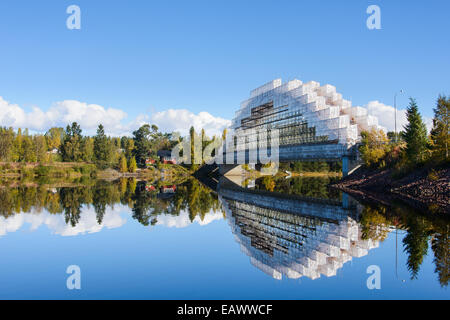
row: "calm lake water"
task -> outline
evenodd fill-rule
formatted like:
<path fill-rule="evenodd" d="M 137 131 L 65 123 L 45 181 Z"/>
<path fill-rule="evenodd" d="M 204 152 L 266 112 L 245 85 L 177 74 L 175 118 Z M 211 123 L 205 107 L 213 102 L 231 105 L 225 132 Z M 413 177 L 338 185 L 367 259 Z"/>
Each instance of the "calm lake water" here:
<path fill-rule="evenodd" d="M 94 181 L 75 181 L 59 183 L 44 181 L 0 188 L 0 299 L 7 299 L 449 299 L 449 223 L 441 217 L 425 215 L 399 205 L 389 210 L 381 206 L 365 205 L 327 187 L 331 178 L 309 178 L 281 179 L 266 178 L 256 181 L 221 181 L 215 191 L 193 178 L 176 186 L 125 179 L 116 182 Z M 79 266 L 81 271 L 81 290 L 68 290 L 66 283 L 69 276 L 66 271 L 70 265 Z M 380 269 L 380 290 L 368 290 L 367 281 L 370 276 L 366 271 L 373 265 Z"/>

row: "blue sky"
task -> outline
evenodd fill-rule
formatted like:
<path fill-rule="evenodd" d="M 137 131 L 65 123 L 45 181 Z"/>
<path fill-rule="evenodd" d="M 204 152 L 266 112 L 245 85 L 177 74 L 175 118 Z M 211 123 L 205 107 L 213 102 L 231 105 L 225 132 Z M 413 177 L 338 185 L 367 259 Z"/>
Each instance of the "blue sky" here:
<path fill-rule="evenodd" d="M 35 106 L 45 113 L 57 102 L 69 100 L 120 110 L 126 113 L 119 116 L 121 122 L 136 126 L 135 118 L 144 115 L 149 117 L 169 109 L 187 109 L 192 119 L 205 111 L 218 118 L 231 119 L 242 100 L 246 99 L 250 90 L 278 77 L 332 84 L 355 105 L 367 105 L 371 100 L 392 106 L 394 91 L 404 89 L 408 94 L 399 98 L 399 105 L 405 107 L 408 95 L 416 97 L 424 117 L 432 117 L 432 109 L 439 94 L 450 94 L 449 19 L 450 2 L 444 0 L 422 1 L 289 1 L 99 1 L 72 0 L 68 1 L 39 1 L 5 0 L 0 3 L 0 96 L 10 104 L 17 105 L 27 113 Z M 67 30 L 66 25 L 66 8 L 73 3 L 81 7 L 81 30 Z M 380 5 L 382 30 L 368 30 L 366 8 L 372 4 Z M 222 125 L 223 120 L 211 123 Z M 125 126 L 118 131 L 130 129 Z"/>

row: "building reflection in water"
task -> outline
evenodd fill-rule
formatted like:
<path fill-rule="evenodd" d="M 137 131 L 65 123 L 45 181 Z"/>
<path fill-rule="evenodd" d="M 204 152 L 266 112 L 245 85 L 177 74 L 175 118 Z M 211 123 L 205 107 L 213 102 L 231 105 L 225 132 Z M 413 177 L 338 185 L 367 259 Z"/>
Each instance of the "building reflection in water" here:
<path fill-rule="evenodd" d="M 243 189 L 222 188 L 219 193 L 219 198 L 224 208 L 229 224 L 237 242 L 241 245 L 241 251 L 250 257 L 251 264 L 272 277 L 281 280 L 283 276 L 293 279 L 304 277 L 316 279 L 322 276 L 331 277 L 336 275 L 338 270 L 354 258 L 359 258 L 367 255 L 370 250 L 379 246 L 379 242 L 372 240 L 363 240 L 358 218 L 360 209 L 356 203 L 344 205 L 349 200 L 344 197 L 345 201 L 315 200 L 310 199 L 306 200 L 278 198 L 276 194 L 266 194 Z"/>

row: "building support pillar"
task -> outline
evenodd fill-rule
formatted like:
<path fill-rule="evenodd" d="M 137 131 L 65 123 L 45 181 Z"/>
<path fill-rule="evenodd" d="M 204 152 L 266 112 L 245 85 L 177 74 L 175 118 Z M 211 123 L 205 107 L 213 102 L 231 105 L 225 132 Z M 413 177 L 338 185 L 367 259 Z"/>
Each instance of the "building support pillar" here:
<path fill-rule="evenodd" d="M 349 202 L 350 202 L 348 194 L 344 193 L 342 193 L 342 200 L 343 208 L 345 209 L 349 209 L 350 207 Z"/>
<path fill-rule="evenodd" d="M 347 177 L 349 174 L 349 157 L 347 156 L 343 156 L 342 161 L 342 171 L 343 177 Z"/>

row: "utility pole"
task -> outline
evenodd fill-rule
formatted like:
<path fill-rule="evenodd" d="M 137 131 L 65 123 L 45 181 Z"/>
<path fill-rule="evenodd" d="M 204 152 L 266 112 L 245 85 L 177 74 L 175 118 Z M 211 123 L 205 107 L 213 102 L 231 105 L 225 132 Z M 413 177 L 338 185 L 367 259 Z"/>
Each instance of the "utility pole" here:
<path fill-rule="evenodd" d="M 401 91 L 395 93 L 394 97 L 394 101 L 395 117 L 395 143 L 399 142 L 398 141 L 397 128 L 397 97 L 398 93 L 403 94 L 404 92 L 403 90 L 399 90 Z"/>

